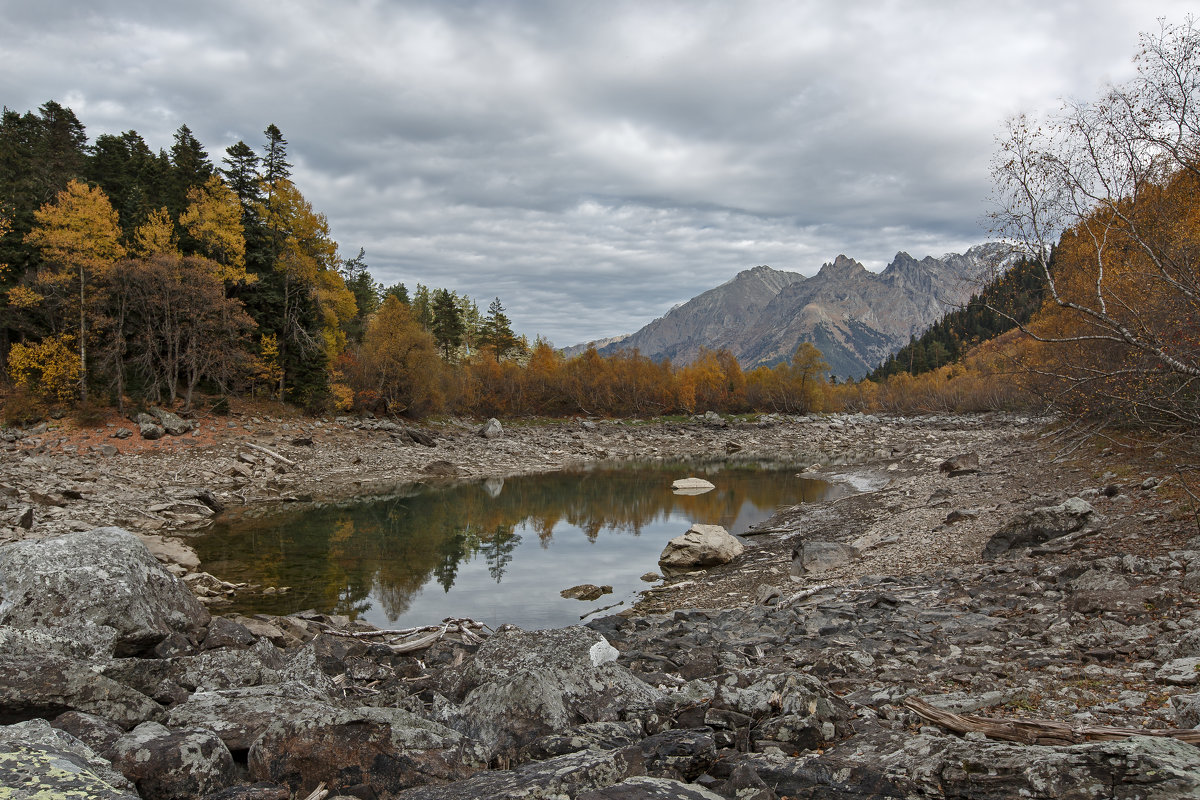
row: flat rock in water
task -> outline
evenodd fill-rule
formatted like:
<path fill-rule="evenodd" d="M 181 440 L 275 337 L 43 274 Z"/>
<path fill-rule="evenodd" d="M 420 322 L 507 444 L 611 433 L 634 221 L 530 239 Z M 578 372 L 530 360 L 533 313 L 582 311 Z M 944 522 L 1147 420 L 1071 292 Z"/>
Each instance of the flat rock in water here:
<path fill-rule="evenodd" d="M 674 481 L 672 485 L 674 491 L 678 494 L 692 495 L 701 494 L 712 490 L 716 488 L 714 484 L 704 479 L 690 477 Z"/>

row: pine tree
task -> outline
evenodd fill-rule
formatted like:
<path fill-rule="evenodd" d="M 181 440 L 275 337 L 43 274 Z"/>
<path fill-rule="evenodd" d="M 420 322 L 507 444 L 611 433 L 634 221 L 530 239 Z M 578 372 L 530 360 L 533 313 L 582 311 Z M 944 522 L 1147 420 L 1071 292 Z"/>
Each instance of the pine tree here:
<path fill-rule="evenodd" d="M 174 142 L 170 151 L 171 172 L 170 179 L 170 194 L 168 207 L 173 216 L 177 217 L 188 204 L 187 194 L 191 188 L 204 185 L 210 176 L 214 175 L 214 167 L 206 151 L 185 123 L 174 133 Z"/>
<path fill-rule="evenodd" d="M 483 321 L 479 338 L 479 347 L 490 349 L 494 355 L 497 361 L 501 361 L 519 349 L 519 341 L 512 330 L 511 323 L 499 298 L 497 296 L 490 305 L 486 316 Z"/>
<path fill-rule="evenodd" d="M 453 361 L 458 348 L 462 345 L 465 331 L 464 321 L 454 294 L 447 289 L 439 289 L 433 292 L 431 309 L 433 316 L 432 333 L 440 351 L 447 361 Z"/>

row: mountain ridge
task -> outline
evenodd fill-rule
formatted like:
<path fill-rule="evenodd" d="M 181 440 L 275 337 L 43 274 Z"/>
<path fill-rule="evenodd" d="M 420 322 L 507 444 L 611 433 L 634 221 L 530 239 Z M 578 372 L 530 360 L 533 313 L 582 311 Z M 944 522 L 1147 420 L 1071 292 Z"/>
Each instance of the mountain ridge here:
<path fill-rule="evenodd" d="M 730 350 L 745 370 L 789 360 L 799 343 L 810 342 L 820 349 L 835 376 L 860 378 L 950 310 L 964 304 L 995 270 L 1006 268 L 1007 248 L 998 242 L 973 246 L 965 254 L 949 253 L 939 258 L 927 256 L 919 261 L 901 250 L 881 272 L 872 272 L 859 262 L 841 253 L 810 277 L 762 265 L 740 271 L 729 280 L 686 301 L 631 334 L 607 340 L 596 348 L 605 355 L 634 348 L 648 357 L 683 364 L 696 359 L 702 348 Z M 589 346 L 585 343 L 566 350 L 578 352 Z"/>

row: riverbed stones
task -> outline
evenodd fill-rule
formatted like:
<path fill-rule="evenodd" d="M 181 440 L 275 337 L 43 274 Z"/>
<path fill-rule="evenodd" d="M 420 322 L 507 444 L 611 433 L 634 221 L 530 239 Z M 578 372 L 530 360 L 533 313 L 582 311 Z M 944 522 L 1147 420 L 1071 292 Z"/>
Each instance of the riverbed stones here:
<path fill-rule="evenodd" d="M 503 435 L 503 427 L 499 421 L 494 418 L 490 418 L 478 431 L 478 435 L 483 438 L 488 440 L 499 438 Z"/>
<path fill-rule="evenodd" d="M 729 562 L 744 552 L 744 545 L 719 525 L 707 525 L 698 523 L 692 525 L 686 533 L 670 540 L 660 555 L 659 564 L 666 569 L 681 570 L 709 567 Z"/>
<path fill-rule="evenodd" d="M 1081 498 L 1073 497 L 1058 505 L 1037 507 L 1017 514 L 1001 527 L 986 543 L 981 556 L 985 559 L 992 559 L 1010 551 L 1036 545 L 1080 531 L 1098 521 L 1094 508 Z"/>
<path fill-rule="evenodd" d="M 116 633 L 115 650 L 118 655 L 147 651 L 172 632 L 191 633 L 209 623 L 210 615 L 181 581 L 164 569 L 134 534 L 117 527 L 107 527 L 40 540 L 13 543 L 0 548 L 0 624 L 51 629 L 80 622 L 112 628 Z"/>

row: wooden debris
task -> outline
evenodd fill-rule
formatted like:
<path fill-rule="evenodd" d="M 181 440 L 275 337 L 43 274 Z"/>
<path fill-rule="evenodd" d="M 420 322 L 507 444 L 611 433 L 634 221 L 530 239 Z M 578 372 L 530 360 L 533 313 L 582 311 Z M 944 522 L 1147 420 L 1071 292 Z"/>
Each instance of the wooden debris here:
<path fill-rule="evenodd" d="M 1025 744 L 1054 745 L 1078 744 L 1087 741 L 1108 741 L 1121 740 L 1136 736 L 1167 737 L 1200 746 L 1200 730 L 1123 728 L 1103 726 L 1073 727 L 1065 723 L 1053 720 L 997 719 L 968 714 L 960 715 L 939 709 L 915 697 L 909 697 L 902 702 L 904 706 L 926 720 L 960 734 L 975 732 L 983 733 L 988 738 Z"/>
<path fill-rule="evenodd" d="M 369 638 L 388 637 L 408 641 L 399 641 L 385 642 L 395 653 L 399 654 L 425 649 L 448 634 L 457 634 L 463 644 L 473 645 L 482 643 L 484 639 L 480 634 L 488 626 L 468 618 L 446 618 L 441 625 L 434 625 L 392 630 L 345 631 L 332 628 L 325 630 L 328 634 L 353 638 Z M 414 639 L 408 638 L 419 634 L 426 634 Z"/>

